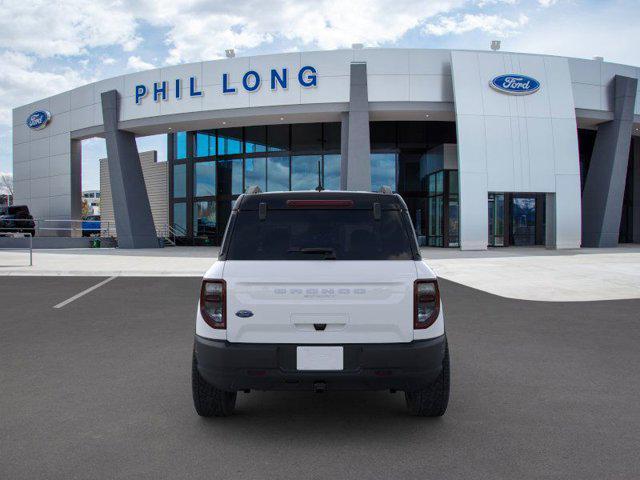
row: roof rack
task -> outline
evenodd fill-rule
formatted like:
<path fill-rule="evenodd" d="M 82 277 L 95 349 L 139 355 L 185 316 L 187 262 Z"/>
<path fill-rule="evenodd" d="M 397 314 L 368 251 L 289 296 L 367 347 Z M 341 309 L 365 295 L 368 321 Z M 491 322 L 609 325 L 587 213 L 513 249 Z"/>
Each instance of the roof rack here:
<path fill-rule="evenodd" d="M 245 194 L 251 195 L 254 194 L 258 194 L 263 193 L 261 189 L 258 185 L 252 185 L 246 188 Z"/>
<path fill-rule="evenodd" d="M 385 194 L 393 194 L 391 187 L 384 185 L 379 188 L 378 193 Z"/>

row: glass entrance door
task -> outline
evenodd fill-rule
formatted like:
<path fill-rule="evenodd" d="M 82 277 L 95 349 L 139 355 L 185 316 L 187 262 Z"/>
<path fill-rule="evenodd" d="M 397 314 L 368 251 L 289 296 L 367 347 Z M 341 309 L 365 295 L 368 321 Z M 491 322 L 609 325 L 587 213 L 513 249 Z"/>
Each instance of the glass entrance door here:
<path fill-rule="evenodd" d="M 488 202 L 488 246 L 505 246 L 504 230 L 505 204 L 505 193 L 489 193 Z"/>
<path fill-rule="evenodd" d="M 536 244 L 536 196 L 521 196 L 513 195 L 511 203 L 511 244 L 517 246 L 528 246 Z"/>

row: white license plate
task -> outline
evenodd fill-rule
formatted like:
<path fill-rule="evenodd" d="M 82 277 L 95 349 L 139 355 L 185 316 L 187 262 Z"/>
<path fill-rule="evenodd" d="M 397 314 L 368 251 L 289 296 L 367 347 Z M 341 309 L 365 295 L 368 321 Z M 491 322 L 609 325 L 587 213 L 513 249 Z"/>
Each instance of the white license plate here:
<path fill-rule="evenodd" d="M 313 347 L 303 346 L 297 347 L 297 370 L 343 370 L 343 365 L 344 355 L 342 346 Z"/>

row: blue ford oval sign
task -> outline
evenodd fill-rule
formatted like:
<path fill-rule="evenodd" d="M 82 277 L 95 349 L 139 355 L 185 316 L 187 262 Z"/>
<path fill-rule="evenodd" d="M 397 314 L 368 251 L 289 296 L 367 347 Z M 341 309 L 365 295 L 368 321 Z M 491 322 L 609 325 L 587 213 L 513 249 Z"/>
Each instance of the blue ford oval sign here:
<path fill-rule="evenodd" d="M 31 129 L 38 130 L 45 128 L 51 119 L 51 113 L 45 110 L 38 110 L 29 115 L 26 122 L 27 126 Z"/>
<path fill-rule="evenodd" d="M 495 77 L 491 80 L 490 85 L 492 88 L 503 93 L 514 95 L 526 95 L 534 93 L 540 89 L 540 82 L 533 78 L 524 75 L 514 74 L 506 74 Z"/>
<path fill-rule="evenodd" d="M 236 316 L 240 317 L 241 318 L 248 318 L 252 316 L 253 316 L 253 312 L 252 312 L 249 310 L 238 310 L 240 311 L 236 312 Z"/>

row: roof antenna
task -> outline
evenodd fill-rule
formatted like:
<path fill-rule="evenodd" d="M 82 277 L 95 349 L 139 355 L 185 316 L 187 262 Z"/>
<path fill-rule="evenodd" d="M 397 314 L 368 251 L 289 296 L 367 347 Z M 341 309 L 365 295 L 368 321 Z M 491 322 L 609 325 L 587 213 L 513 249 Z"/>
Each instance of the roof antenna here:
<path fill-rule="evenodd" d="M 321 162 L 319 161 L 317 162 L 318 176 L 318 185 L 315 190 L 319 192 L 323 191 L 324 189 L 321 172 Z"/>

